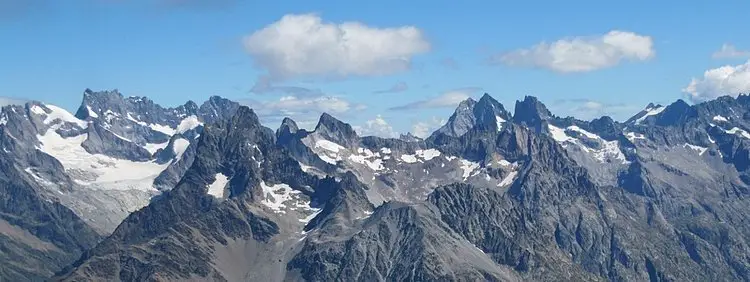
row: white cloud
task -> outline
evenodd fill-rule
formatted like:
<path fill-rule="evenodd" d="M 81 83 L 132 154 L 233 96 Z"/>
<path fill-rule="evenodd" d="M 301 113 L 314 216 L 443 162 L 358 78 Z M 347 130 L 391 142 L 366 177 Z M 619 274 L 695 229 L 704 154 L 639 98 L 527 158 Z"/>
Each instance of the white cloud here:
<path fill-rule="evenodd" d="M 254 59 L 256 64 L 266 70 L 273 79 L 305 78 L 314 77 L 337 78 L 352 76 L 371 76 L 391 74 L 407 70 L 411 65 L 412 57 L 430 50 L 430 44 L 424 36 L 421 30 L 413 26 L 405 26 L 389 28 L 370 27 L 358 22 L 328 23 L 315 14 L 303 14 L 299 15 L 288 15 L 244 38 L 244 48 Z"/>
<path fill-rule="evenodd" d="M 401 106 L 390 108 L 390 110 L 402 110 L 421 109 L 432 108 L 453 107 L 457 105 L 468 98 L 473 94 L 481 90 L 481 88 L 472 87 L 470 88 L 464 88 L 448 91 L 438 96 L 427 99 L 414 102 Z"/>
<path fill-rule="evenodd" d="M 750 57 L 750 51 L 744 50 L 738 50 L 735 46 L 731 44 L 726 43 L 722 45 L 721 49 L 717 51 L 712 54 L 712 58 L 716 59 L 731 58 L 746 58 Z"/>
<path fill-rule="evenodd" d="M 443 119 L 440 119 L 436 117 L 432 117 L 432 119 L 428 121 L 420 121 L 413 124 L 412 129 L 412 134 L 418 137 L 423 138 L 429 137 L 432 133 L 434 131 L 441 126 L 447 122 Z"/>
<path fill-rule="evenodd" d="M 572 116 L 578 119 L 585 120 L 590 120 L 604 116 L 609 116 L 616 120 L 624 121 L 642 109 L 640 106 L 631 104 L 621 103 L 607 103 L 585 99 L 568 99 L 556 101 L 549 106 L 550 110 L 563 116 Z"/>
<path fill-rule="evenodd" d="M 736 96 L 743 93 L 750 93 L 750 60 L 743 64 L 734 66 L 728 65 L 705 71 L 702 78 L 693 78 L 689 85 L 682 91 L 687 93 L 689 98 L 695 102 L 700 102 L 713 99 L 725 95 L 729 95 Z"/>
<path fill-rule="evenodd" d="M 635 61 L 645 61 L 655 57 L 655 52 L 652 37 L 637 34 L 632 32 L 614 30 L 600 36 L 577 37 L 561 39 L 551 43 L 542 42 L 527 49 L 520 49 L 510 52 L 496 55 L 490 58 L 491 63 L 513 66 L 543 68 L 562 73 L 581 72 L 587 72 L 615 66 L 626 60 Z"/>
<path fill-rule="evenodd" d="M 296 121 L 300 128 L 311 128 L 308 126 L 314 126 L 319 116 L 324 112 L 341 115 L 348 114 L 356 110 L 364 110 L 366 106 L 359 104 L 354 104 L 340 97 L 330 96 L 304 97 L 290 96 L 284 96 L 277 100 L 268 101 L 244 100 L 239 102 L 253 109 L 259 117 L 263 123 L 272 128 L 278 124 L 284 117 L 289 117 Z"/>
<path fill-rule="evenodd" d="M 364 126 L 355 126 L 354 128 L 360 136 L 375 136 L 389 138 L 394 138 L 398 135 L 393 129 L 391 125 L 385 121 L 385 120 L 381 115 L 377 115 L 374 119 L 366 121 Z"/>
<path fill-rule="evenodd" d="M 261 109 L 266 111 L 279 112 L 290 115 L 302 113 L 318 112 L 341 113 L 345 113 L 351 109 L 351 104 L 347 101 L 337 97 L 329 96 L 325 96 L 309 98 L 301 98 L 294 96 L 285 96 L 278 99 L 280 100 L 263 103 Z"/>

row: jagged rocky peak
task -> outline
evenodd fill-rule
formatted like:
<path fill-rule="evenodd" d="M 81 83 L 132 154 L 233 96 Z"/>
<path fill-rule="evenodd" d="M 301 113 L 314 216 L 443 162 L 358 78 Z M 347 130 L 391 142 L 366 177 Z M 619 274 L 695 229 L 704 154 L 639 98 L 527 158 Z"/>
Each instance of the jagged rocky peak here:
<path fill-rule="evenodd" d="M 471 98 L 468 98 L 460 103 L 455 111 L 446 124 L 437 130 L 434 134 L 442 134 L 455 137 L 461 136 L 470 130 L 475 124 L 476 120 L 473 114 L 473 109 L 477 102 Z"/>
<path fill-rule="evenodd" d="M 293 134 L 300 130 L 299 129 L 298 126 L 295 121 L 288 117 L 285 117 L 282 121 L 280 126 L 278 130 L 277 131 L 277 136 L 280 134 Z"/>
<path fill-rule="evenodd" d="M 435 134 L 441 134 L 454 137 L 458 137 L 463 135 L 470 130 L 476 128 L 483 130 L 498 130 L 502 129 L 504 123 L 510 120 L 511 116 L 504 106 L 486 92 L 479 101 L 469 98 L 461 102 L 446 124 L 436 131 Z"/>
<path fill-rule="evenodd" d="M 655 124 L 664 126 L 667 125 L 672 125 L 684 123 L 688 120 L 698 117 L 698 113 L 695 109 L 682 99 L 678 99 L 678 100 L 668 106 L 664 108 L 662 112 L 656 115 Z"/>
<path fill-rule="evenodd" d="M 328 140 L 344 146 L 352 148 L 358 142 L 358 136 L 354 129 L 350 125 L 339 120 L 327 113 L 323 113 L 320 118 L 318 123 L 316 126 L 314 133 Z"/>
<path fill-rule="evenodd" d="M 505 109 L 503 105 L 487 93 L 485 93 L 480 99 L 475 106 L 473 112 L 476 119 L 476 124 L 474 125 L 483 129 L 493 129 L 498 130 L 502 129 L 504 123 L 512 119 L 509 112 Z"/>
<path fill-rule="evenodd" d="M 210 97 L 207 101 L 202 104 L 198 110 L 199 113 L 203 118 L 206 123 L 211 123 L 231 118 L 240 106 L 240 104 L 234 101 L 215 95 Z"/>
<path fill-rule="evenodd" d="M 542 121 L 549 119 L 552 115 L 545 105 L 533 96 L 525 96 L 524 101 L 516 101 L 513 120 L 518 123 L 537 130 L 542 130 Z"/>
<path fill-rule="evenodd" d="M 122 94 L 116 89 L 105 91 L 94 91 L 87 88 L 84 92 L 82 102 L 75 115 L 78 118 L 84 120 L 91 118 L 95 118 L 99 117 L 99 113 L 108 110 L 116 112 L 120 112 L 124 110 L 122 105 L 124 98 Z"/>
<path fill-rule="evenodd" d="M 593 119 L 589 124 L 591 131 L 596 133 L 604 139 L 610 141 L 618 139 L 622 132 L 620 125 L 609 116 L 604 116 L 599 118 Z"/>
<path fill-rule="evenodd" d="M 419 137 L 414 135 L 410 132 L 406 133 L 408 134 L 400 134 L 399 139 L 406 142 L 418 142 L 423 140 L 423 139 Z"/>
<path fill-rule="evenodd" d="M 664 110 L 663 106 L 659 104 L 649 103 L 645 108 L 634 116 L 628 119 L 625 123 L 628 124 L 637 124 L 642 122 L 647 118 L 650 116 L 656 115 L 660 113 Z"/>

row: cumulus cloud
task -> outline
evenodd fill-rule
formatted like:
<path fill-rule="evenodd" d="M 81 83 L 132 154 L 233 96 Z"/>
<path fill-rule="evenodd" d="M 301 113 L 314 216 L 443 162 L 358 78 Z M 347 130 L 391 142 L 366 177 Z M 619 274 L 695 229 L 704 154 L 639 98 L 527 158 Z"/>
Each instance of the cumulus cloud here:
<path fill-rule="evenodd" d="M 493 64 L 502 64 L 510 66 L 543 68 L 562 73 L 586 72 L 613 67 L 624 61 L 647 61 L 655 56 L 652 37 L 625 31 L 614 30 L 600 36 L 577 37 L 561 39 L 551 43 L 543 42 L 526 49 L 520 49 L 490 57 L 489 62 Z"/>
<path fill-rule="evenodd" d="M 398 82 L 392 86 L 390 88 L 376 91 L 374 91 L 375 94 L 379 94 L 394 93 L 403 92 L 407 90 L 408 90 L 408 86 L 405 82 L 399 81 L 401 82 Z"/>
<path fill-rule="evenodd" d="M 439 119 L 438 117 L 432 117 L 432 119 L 427 121 L 418 121 L 413 124 L 411 133 L 416 136 L 422 138 L 426 138 L 430 136 L 434 131 L 447 122 L 443 119 Z"/>
<path fill-rule="evenodd" d="M 564 116 L 571 116 L 583 120 L 590 120 L 604 116 L 609 116 L 616 120 L 625 120 L 638 112 L 642 109 L 640 106 L 626 103 L 608 103 L 586 99 L 565 99 L 554 101 L 550 106 L 551 111 Z"/>
<path fill-rule="evenodd" d="M 355 131 L 357 131 L 360 136 L 375 136 L 389 138 L 396 138 L 397 134 L 392 127 L 381 115 L 377 115 L 374 119 L 366 121 L 363 126 L 354 126 Z"/>
<path fill-rule="evenodd" d="M 735 58 L 746 58 L 750 57 L 750 51 L 737 49 L 734 45 L 726 43 L 721 46 L 720 50 L 717 51 L 712 54 L 712 58 L 716 59 Z"/>
<path fill-rule="evenodd" d="M 385 75 L 404 71 L 410 68 L 413 56 L 430 50 L 430 45 L 420 29 L 413 26 L 382 28 L 370 27 L 362 23 L 356 22 L 331 23 L 323 21 L 317 14 L 301 14 L 299 15 L 288 15 L 244 38 L 244 47 L 258 66 L 267 71 L 272 78 L 277 80 L 314 77 L 337 78 L 352 76 L 370 76 Z"/>
<path fill-rule="evenodd" d="M 737 96 L 739 94 L 750 93 L 750 60 L 743 64 L 734 66 L 728 65 L 708 70 L 704 72 L 703 77 L 699 78 L 693 78 L 691 82 L 683 90 L 693 102 L 700 102 L 713 99 L 725 95 Z"/>
<path fill-rule="evenodd" d="M 440 95 L 427 99 L 414 102 L 401 106 L 390 108 L 390 110 L 394 110 L 396 111 L 401 110 L 424 109 L 434 108 L 453 107 L 465 100 L 475 93 L 481 91 L 481 88 L 473 87 L 461 88 L 445 92 Z"/>

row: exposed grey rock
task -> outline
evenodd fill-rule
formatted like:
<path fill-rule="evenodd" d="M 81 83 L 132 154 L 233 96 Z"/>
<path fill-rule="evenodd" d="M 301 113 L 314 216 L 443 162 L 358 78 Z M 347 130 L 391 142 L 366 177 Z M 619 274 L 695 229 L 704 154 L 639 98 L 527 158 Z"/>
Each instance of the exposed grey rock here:
<path fill-rule="evenodd" d="M 215 96 L 199 107 L 191 102 L 170 111 L 193 113 L 206 125 L 168 136 L 168 144 L 145 158 L 168 166 L 155 181 L 165 191 L 144 208 L 129 215 L 112 234 L 55 277 L 67 281 L 95 280 L 324 281 L 389 281 L 393 280 L 492 281 L 750 281 L 748 206 L 750 168 L 750 96 L 726 97 L 692 106 L 680 100 L 666 107 L 653 105 L 622 124 L 606 116 L 590 121 L 555 116 L 538 99 L 529 96 L 516 103 L 514 117 L 488 94 L 478 101 L 464 100 L 446 125 L 426 139 L 359 137 L 350 125 L 324 113 L 314 131 L 300 130 L 292 119 L 284 119 L 277 131 L 261 126 L 254 111 Z M 116 122 L 101 120 L 107 111 L 83 117 L 95 125 L 86 125 L 76 122 L 49 123 L 47 116 L 53 110 L 41 104 L 4 109 L 0 117 L 5 123 L 1 156 L 32 184 L 51 180 L 76 192 L 75 179 L 52 157 L 35 151 L 37 134 L 51 127 L 64 136 L 76 136 L 88 131 L 112 148 L 90 146 L 104 153 L 132 159 L 140 156 L 124 154 L 131 144 L 104 141 L 122 136 Z M 124 98 L 118 93 L 98 94 L 112 112 L 140 114 L 145 132 L 133 132 L 144 140 L 155 140 L 152 124 L 169 126 L 171 113 L 143 98 Z M 6 242 L 18 253 L 26 252 L 26 246 L 44 246 L 44 240 L 30 242 L 14 237 Z M 182 139 L 190 141 L 184 152 L 177 148 Z M 166 112 L 146 119 L 144 111 Z M 78 246 L 68 253 L 76 253 L 84 243 L 63 243 Z M 35 191 L 50 188 L 39 185 Z"/>
<path fill-rule="evenodd" d="M 511 120 L 511 116 L 500 103 L 489 95 L 485 93 L 478 102 L 470 98 L 461 102 L 456 110 L 445 125 L 438 129 L 433 135 L 440 134 L 455 137 L 459 137 L 472 129 L 478 127 L 482 129 L 490 129 L 499 130 L 502 123 Z"/>

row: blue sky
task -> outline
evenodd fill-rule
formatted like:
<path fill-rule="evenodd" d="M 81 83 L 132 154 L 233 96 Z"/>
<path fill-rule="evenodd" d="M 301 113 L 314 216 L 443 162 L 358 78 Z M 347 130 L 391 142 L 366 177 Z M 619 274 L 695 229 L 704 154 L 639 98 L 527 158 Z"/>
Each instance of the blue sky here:
<path fill-rule="evenodd" d="M 586 120 L 604 114 L 623 120 L 651 102 L 668 103 L 680 98 L 697 102 L 723 95 L 750 91 L 750 32 L 746 30 L 749 1 L 461 1 L 273 1 L 205 0 L 0 0 L 0 36 L 3 47 L 0 56 L 0 96 L 40 100 L 75 110 L 85 88 L 101 90 L 117 88 L 126 95 L 147 96 L 164 105 L 178 105 L 189 99 L 199 102 L 214 94 L 243 101 L 255 107 L 269 127 L 275 128 L 281 117 L 289 114 L 303 126 L 313 126 L 321 111 L 327 111 L 358 127 L 363 134 L 392 135 L 409 131 L 428 132 L 451 114 L 458 100 L 488 92 L 512 111 L 514 101 L 526 95 L 538 96 L 556 115 L 572 115 Z"/>

